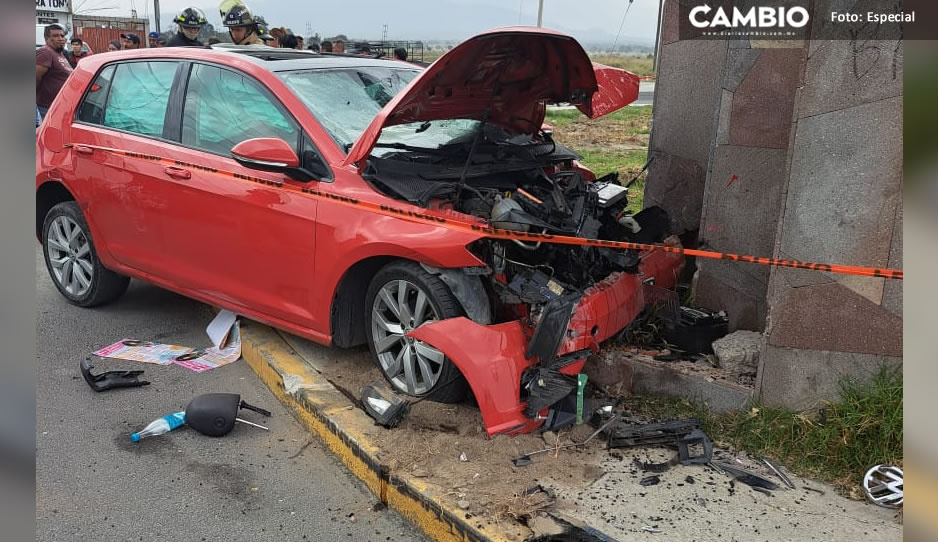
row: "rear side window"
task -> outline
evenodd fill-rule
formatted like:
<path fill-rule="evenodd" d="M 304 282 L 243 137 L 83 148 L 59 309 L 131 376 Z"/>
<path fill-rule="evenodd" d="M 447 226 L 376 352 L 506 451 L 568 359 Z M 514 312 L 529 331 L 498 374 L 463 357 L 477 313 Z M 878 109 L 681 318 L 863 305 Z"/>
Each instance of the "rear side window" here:
<path fill-rule="evenodd" d="M 105 101 L 106 101 L 115 69 L 114 64 L 103 69 L 95 79 L 78 109 L 77 120 L 88 123 L 95 124 L 102 124 L 104 120 Z"/>
<path fill-rule="evenodd" d="M 162 137 L 164 121 L 171 90 L 178 63 L 174 62 L 132 62 L 118 65 L 114 74 L 104 113 L 103 125 L 109 127 L 147 136 Z"/>
<path fill-rule="evenodd" d="M 204 64 L 195 64 L 192 69 L 187 88 L 182 125 L 182 143 L 188 146 L 227 156 L 235 145 L 247 139 L 266 137 L 281 138 L 296 149 L 298 138 L 298 127 L 281 111 L 256 82 L 247 77 L 232 71 Z"/>

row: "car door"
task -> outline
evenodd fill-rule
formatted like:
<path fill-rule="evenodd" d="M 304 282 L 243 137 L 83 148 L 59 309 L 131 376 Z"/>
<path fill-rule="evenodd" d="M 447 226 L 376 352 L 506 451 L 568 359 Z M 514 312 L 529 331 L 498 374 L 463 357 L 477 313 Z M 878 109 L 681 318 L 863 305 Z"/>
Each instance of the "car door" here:
<path fill-rule="evenodd" d="M 172 187 L 161 220 L 167 247 L 164 256 L 169 268 L 167 272 L 174 282 L 217 299 L 222 299 L 275 318 L 306 327 L 319 327 L 311 320 L 310 293 L 315 280 L 312 274 L 314 262 L 316 201 L 283 185 L 310 186 L 318 182 L 300 183 L 281 174 L 247 169 L 231 158 L 231 148 L 242 141 L 258 137 L 278 137 L 288 142 L 300 155 L 315 151 L 291 115 L 270 92 L 253 78 L 239 71 L 211 64 L 192 63 L 184 93 L 181 97 L 180 147 L 174 151 L 173 158 L 182 174 L 165 180 Z M 239 174 L 242 178 L 219 174 L 219 171 Z M 261 184 L 243 177 L 268 181 Z"/>
<path fill-rule="evenodd" d="M 80 102 L 70 129 L 72 180 L 91 188 L 86 215 L 98 237 L 95 242 L 121 264 L 150 274 L 159 274 L 162 267 L 159 255 L 164 245 L 162 234 L 157 224 L 159 215 L 165 211 L 166 166 L 154 160 L 129 158 L 125 152 L 142 157 L 166 155 L 173 146 L 166 133 L 170 124 L 166 120 L 171 90 L 184 64 L 177 61 L 152 60 L 124 62 L 106 65 L 97 75 Z"/>

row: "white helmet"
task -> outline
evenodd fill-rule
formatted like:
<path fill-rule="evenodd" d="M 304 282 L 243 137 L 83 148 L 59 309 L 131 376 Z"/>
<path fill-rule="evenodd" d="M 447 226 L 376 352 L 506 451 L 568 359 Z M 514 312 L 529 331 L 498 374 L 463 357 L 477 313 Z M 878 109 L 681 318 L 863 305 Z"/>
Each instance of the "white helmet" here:
<path fill-rule="evenodd" d="M 864 477 L 863 486 L 867 496 L 873 503 L 884 507 L 895 508 L 902 506 L 903 500 L 903 472 L 898 466 L 876 465 L 867 471 Z"/>

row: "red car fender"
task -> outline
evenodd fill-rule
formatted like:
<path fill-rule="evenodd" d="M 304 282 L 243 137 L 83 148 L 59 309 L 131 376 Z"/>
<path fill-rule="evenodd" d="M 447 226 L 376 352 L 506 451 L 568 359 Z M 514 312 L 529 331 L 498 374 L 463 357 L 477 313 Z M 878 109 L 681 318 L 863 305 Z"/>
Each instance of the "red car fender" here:
<path fill-rule="evenodd" d="M 543 420 L 533 420 L 525 417 L 523 413 L 525 403 L 520 401 L 520 384 L 522 372 L 534 362 L 524 358 L 527 342 L 520 322 L 516 321 L 487 326 L 476 323 L 464 317 L 457 317 L 420 326 L 407 335 L 431 345 L 444 352 L 466 378 L 478 404 L 488 437 L 503 433 L 511 434 L 530 431 L 541 424 Z"/>

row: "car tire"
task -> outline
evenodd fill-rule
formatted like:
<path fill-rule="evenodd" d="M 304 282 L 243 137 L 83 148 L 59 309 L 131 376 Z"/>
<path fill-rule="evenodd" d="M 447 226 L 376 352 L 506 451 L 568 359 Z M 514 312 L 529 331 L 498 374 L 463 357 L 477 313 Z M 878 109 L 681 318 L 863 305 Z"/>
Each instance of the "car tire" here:
<path fill-rule="evenodd" d="M 455 403 L 465 400 L 469 387 L 464 377 L 452 361 L 435 348 L 420 341 L 409 340 L 397 331 L 405 331 L 432 321 L 462 316 L 464 311 L 447 285 L 414 262 L 395 262 L 384 267 L 373 278 L 366 294 L 366 307 L 369 316 L 366 320 L 366 335 L 373 359 L 384 376 L 396 391 L 412 396 L 443 403 Z M 398 315 L 393 306 L 399 309 L 402 289 L 407 310 L 403 316 Z M 423 294 L 423 308 L 419 307 Z"/>
<path fill-rule="evenodd" d="M 112 301 L 120 297 L 127 289 L 130 279 L 105 268 L 98 258 L 87 223 L 76 202 L 68 201 L 56 205 L 48 212 L 44 220 L 41 238 L 45 262 L 51 279 L 61 294 L 72 304 L 83 307 L 91 307 Z"/>

